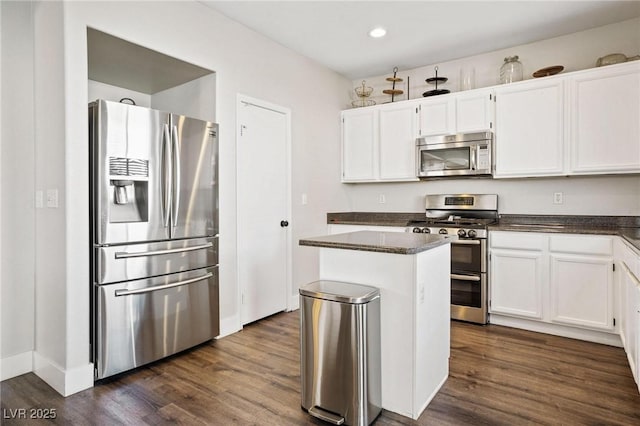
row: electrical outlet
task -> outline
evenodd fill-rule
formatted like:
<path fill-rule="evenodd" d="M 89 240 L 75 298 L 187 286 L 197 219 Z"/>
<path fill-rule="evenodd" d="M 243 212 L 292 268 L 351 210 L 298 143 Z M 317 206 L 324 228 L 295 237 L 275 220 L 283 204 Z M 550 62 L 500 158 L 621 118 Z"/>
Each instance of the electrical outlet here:
<path fill-rule="evenodd" d="M 563 193 L 561 192 L 555 192 L 553 195 L 553 203 L 556 204 L 563 204 Z"/>
<path fill-rule="evenodd" d="M 380 194 L 379 197 L 379 202 L 380 204 L 384 204 L 386 203 L 386 199 L 384 194 Z"/>

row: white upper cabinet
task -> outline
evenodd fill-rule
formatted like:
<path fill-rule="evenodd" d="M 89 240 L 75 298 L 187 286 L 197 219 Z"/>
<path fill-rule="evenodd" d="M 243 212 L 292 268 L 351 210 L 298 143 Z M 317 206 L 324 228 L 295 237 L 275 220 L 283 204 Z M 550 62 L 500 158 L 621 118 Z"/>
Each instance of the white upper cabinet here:
<path fill-rule="evenodd" d="M 424 136 L 450 134 L 466 132 L 491 130 L 493 125 L 493 90 L 474 90 L 426 98 L 419 103 L 419 135 Z"/>
<path fill-rule="evenodd" d="M 568 78 L 570 101 L 569 105 L 570 127 L 570 162 L 569 171 L 573 174 L 626 173 L 640 171 L 640 64 L 632 63 L 611 68 L 607 67 L 577 74 Z"/>
<path fill-rule="evenodd" d="M 342 182 L 414 181 L 418 180 L 415 169 L 415 140 L 417 136 L 417 106 L 410 103 L 395 103 L 386 105 L 348 110 L 342 112 Z"/>
<path fill-rule="evenodd" d="M 415 137 L 492 130 L 494 134 L 494 178 L 509 178 L 630 173 L 640 173 L 640 60 L 509 84 L 352 110 L 343 111 L 343 182 L 415 181 Z"/>
<path fill-rule="evenodd" d="M 499 87 L 495 88 L 496 102 L 495 118 L 496 122 L 495 141 L 495 168 L 494 177 L 514 177 L 551 176 L 563 174 L 564 121 L 564 93 L 562 80 L 554 79 L 546 81 L 537 81 Z"/>
<path fill-rule="evenodd" d="M 496 166 L 494 177 L 522 177 L 625 173 L 640 173 L 640 61 L 616 65 L 496 87 L 496 143 L 495 150 Z"/>
<path fill-rule="evenodd" d="M 420 136 L 424 136 L 450 134 L 455 133 L 455 102 L 451 96 L 437 96 L 421 101 L 419 105 L 419 132 Z"/>
<path fill-rule="evenodd" d="M 377 159 L 378 119 L 377 110 L 373 108 L 363 108 L 343 111 L 342 116 L 342 182 L 349 182 L 368 181 L 377 179 Z"/>
<path fill-rule="evenodd" d="M 457 93 L 454 98 L 455 102 L 456 133 L 493 130 L 494 111 L 493 90 L 474 90 Z"/>
<path fill-rule="evenodd" d="M 409 104 L 390 104 L 379 107 L 379 130 L 380 180 L 416 180 L 415 141 L 417 137 L 417 106 Z"/>

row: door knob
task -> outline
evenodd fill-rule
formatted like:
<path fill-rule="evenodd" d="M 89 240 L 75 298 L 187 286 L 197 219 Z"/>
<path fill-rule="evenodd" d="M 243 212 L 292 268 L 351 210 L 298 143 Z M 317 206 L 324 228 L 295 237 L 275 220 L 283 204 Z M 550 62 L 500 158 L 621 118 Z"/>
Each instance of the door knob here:
<path fill-rule="evenodd" d="M 283 220 L 280 222 L 280 226 L 283 227 L 287 227 L 289 225 L 288 221 L 284 220 Z"/>

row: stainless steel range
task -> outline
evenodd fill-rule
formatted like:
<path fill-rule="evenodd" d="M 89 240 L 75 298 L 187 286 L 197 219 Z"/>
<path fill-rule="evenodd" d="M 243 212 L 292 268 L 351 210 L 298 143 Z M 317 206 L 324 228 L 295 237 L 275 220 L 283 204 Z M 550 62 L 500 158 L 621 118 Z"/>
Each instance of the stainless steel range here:
<path fill-rule="evenodd" d="M 487 226 L 497 221 L 498 216 L 497 207 L 498 200 L 496 194 L 444 194 L 444 195 L 426 195 L 426 220 L 413 222 L 406 228 L 406 232 L 457 235 L 458 239 L 451 244 L 451 319 L 462 320 L 486 325 L 488 317 L 487 303 L 488 277 Z"/>

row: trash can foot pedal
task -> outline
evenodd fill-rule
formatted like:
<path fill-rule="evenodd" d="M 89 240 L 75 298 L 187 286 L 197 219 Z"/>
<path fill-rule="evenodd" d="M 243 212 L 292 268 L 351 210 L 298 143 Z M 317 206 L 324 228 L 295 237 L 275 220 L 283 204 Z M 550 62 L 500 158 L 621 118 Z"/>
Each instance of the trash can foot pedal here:
<path fill-rule="evenodd" d="M 313 415 L 315 417 L 320 419 L 331 423 L 337 425 L 342 425 L 344 422 L 344 417 L 338 415 L 323 409 L 317 406 L 314 406 L 308 410 L 309 414 Z"/>

